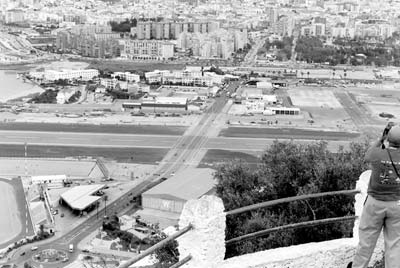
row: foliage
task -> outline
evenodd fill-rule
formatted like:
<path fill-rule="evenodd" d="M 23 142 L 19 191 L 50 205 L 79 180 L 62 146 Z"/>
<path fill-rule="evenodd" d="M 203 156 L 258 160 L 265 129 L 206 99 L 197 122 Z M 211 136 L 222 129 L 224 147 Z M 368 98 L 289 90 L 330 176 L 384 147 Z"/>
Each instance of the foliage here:
<path fill-rule="evenodd" d="M 119 32 L 130 32 L 130 30 L 132 27 L 136 27 L 137 25 L 138 20 L 135 18 L 131 19 L 126 19 L 126 20 L 121 22 L 111 21 L 110 23 L 112 30 L 112 31 Z M 140 18 L 139 21 L 156 21 L 158 22 L 162 20 L 164 18 L 160 17 L 156 17 L 158 18 Z"/>
<path fill-rule="evenodd" d="M 354 188 L 356 180 L 366 167 L 363 157 L 367 148 L 367 144 L 352 144 L 348 151 L 340 147 L 337 153 L 333 153 L 328 150 L 326 141 L 307 145 L 297 144 L 290 142 L 275 142 L 263 153 L 260 165 L 255 169 L 250 169 L 246 163 L 240 162 L 233 162 L 220 166 L 215 175 L 218 182 L 216 187 L 217 193 L 222 199 L 227 211 L 237 208 L 265 201 L 306 194 L 341 190 Z M 278 205 L 260 210 L 235 215 L 227 218 L 226 238 L 229 239 L 250 233 L 278 226 L 299 222 L 350 215 L 354 214 L 353 201 L 353 196 L 334 196 L 329 197 L 299 201 Z M 310 242 L 321 241 L 351 236 L 351 223 L 334 223 L 334 224 L 283 231 L 246 241 L 240 242 L 227 248 L 226 256 L 229 257 L 261 250 Z"/>
<path fill-rule="evenodd" d="M 106 231 L 109 236 L 114 239 L 118 237 L 123 248 L 127 249 L 133 246 L 136 247 L 141 246 L 145 244 L 153 245 L 167 238 L 167 235 L 160 230 L 158 224 L 149 226 L 145 223 L 138 220 L 136 222 L 137 224 L 151 229 L 151 235 L 143 240 L 143 241 L 128 231 L 124 231 L 120 229 L 120 225 L 118 217 L 115 215 L 107 221 L 103 222 L 103 230 Z M 158 259 L 160 267 L 169 267 L 175 263 L 179 260 L 178 244 L 176 240 L 174 240 L 165 245 L 164 247 L 155 251 L 156 258 Z"/>
<path fill-rule="evenodd" d="M 283 37 L 283 39 L 281 40 L 274 40 L 273 42 L 269 42 L 269 40 L 266 40 L 265 44 L 263 46 L 257 53 L 259 55 L 265 54 L 267 52 L 272 49 L 274 49 L 278 50 L 277 55 L 278 60 L 285 60 L 290 59 L 291 55 L 293 41 L 293 37 Z"/>
<path fill-rule="evenodd" d="M 369 44 L 366 40 L 360 40 L 336 39 L 332 46 L 325 46 L 318 37 L 302 37 L 299 38 L 295 49 L 297 53 L 297 59 L 301 61 L 306 61 L 309 63 L 328 63 L 331 65 L 344 64 L 361 65 L 363 64 L 370 65 L 374 64 L 378 66 L 384 66 L 391 64 L 398 66 L 400 65 L 400 48 L 395 46 L 388 46 L 384 44 L 386 42 Z M 365 58 L 358 56 L 360 55 L 365 55 Z"/>
<path fill-rule="evenodd" d="M 68 79 L 58 79 L 54 81 L 55 86 L 56 85 L 65 86 L 69 84 Z"/>
<path fill-rule="evenodd" d="M 169 267 L 175 263 L 179 261 L 179 257 L 178 244 L 176 240 L 175 240 L 168 243 L 162 248 L 155 251 L 155 254 L 157 259 L 160 263 L 161 267 Z M 157 243 L 167 238 L 166 234 L 158 230 L 158 234 L 152 237 L 152 243 L 156 244 Z"/>
<path fill-rule="evenodd" d="M 137 25 L 137 19 L 135 18 L 131 19 L 126 19 L 125 21 L 119 22 L 111 21 L 110 23 L 112 30 L 112 31 L 119 32 L 130 32 L 131 27 L 136 27 Z"/>
<path fill-rule="evenodd" d="M 213 72 L 219 75 L 224 75 L 224 73 L 219 67 L 213 66 L 209 69 L 209 72 Z"/>
<path fill-rule="evenodd" d="M 49 89 L 39 95 L 36 96 L 32 98 L 29 102 L 32 103 L 53 103 L 53 104 L 57 102 L 57 99 L 56 99 L 58 92 L 58 90 L 55 90 Z"/>
<path fill-rule="evenodd" d="M 76 91 L 68 100 L 67 102 L 68 104 L 77 102 L 81 96 L 81 92 L 80 91 Z"/>
<path fill-rule="evenodd" d="M 129 99 L 130 94 L 126 92 L 119 90 L 109 90 L 107 91 L 110 96 L 112 96 L 113 99 Z"/>

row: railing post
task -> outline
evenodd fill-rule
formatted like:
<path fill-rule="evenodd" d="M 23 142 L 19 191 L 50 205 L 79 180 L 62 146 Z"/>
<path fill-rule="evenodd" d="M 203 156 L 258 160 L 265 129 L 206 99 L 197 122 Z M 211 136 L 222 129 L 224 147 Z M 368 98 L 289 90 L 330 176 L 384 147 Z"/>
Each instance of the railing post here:
<path fill-rule="evenodd" d="M 193 229 L 179 238 L 178 239 L 180 258 L 184 258 L 190 254 L 193 259 L 181 267 L 200 268 L 214 268 L 218 267 L 224 259 L 225 253 L 225 238 L 226 218 L 223 203 L 221 199 L 215 196 L 204 196 L 197 200 L 189 200 L 185 205 L 181 214 L 179 222 L 179 228 L 192 224 Z"/>
<path fill-rule="evenodd" d="M 365 200 L 366 200 L 369 181 L 371 174 L 371 170 L 366 170 L 368 171 L 364 171 L 360 176 L 359 179 L 356 184 L 356 189 L 361 191 L 357 194 L 355 196 L 355 205 L 354 203 L 355 211 L 355 216 L 357 216 L 356 220 L 354 222 L 353 233 L 353 237 L 356 242 L 358 242 L 359 238 L 359 225 L 362 212 Z"/>

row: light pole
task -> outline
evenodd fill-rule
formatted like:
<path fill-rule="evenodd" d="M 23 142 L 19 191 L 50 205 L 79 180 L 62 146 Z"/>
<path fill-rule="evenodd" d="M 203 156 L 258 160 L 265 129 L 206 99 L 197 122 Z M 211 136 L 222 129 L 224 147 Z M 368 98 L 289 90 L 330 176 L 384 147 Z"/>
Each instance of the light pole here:
<path fill-rule="evenodd" d="M 106 205 L 108 198 L 108 196 L 106 195 L 104 196 L 105 206 L 105 216 L 107 216 L 106 209 Z"/>
<path fill-rule="evenodd" d="M 27 162 L 27 143 L 25 140 L 24 146 L 24 150 L 25 162 L 24 160 L 25 164 L 25 175 L 26 179 L 28 177 Z"/>

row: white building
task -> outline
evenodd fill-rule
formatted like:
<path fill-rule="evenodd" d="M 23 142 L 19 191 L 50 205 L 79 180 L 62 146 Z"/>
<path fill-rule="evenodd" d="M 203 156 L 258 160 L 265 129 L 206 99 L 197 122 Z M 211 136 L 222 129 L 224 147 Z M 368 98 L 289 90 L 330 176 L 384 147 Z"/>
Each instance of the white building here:
<path fill-rule="evenodd" d="M 355 28 L 353 27 L 346 27 L 345 25 L 341 24 L 331 28 L 331 33 L 332 37 L 339 38 L 354 38 L 355 34 Z"/>
<path fill-rule="evenodd" d="M 159 71 L 149 72 L 145 73 L 145 77 L 148 83 L 152 84 L 153 83 L 157 83 L 175 85 L 177 84 L 182 85 L 212 86 L 214 82 L 215 83 L 222 83 L 223 76 L 219 76 L 213 73 L 200 72 L 196 71 L 189 71 L 186 70 L 182 71 Z"/>
<path fill-rule="evenodd" d="M 65 175 L 47 175 L 49 176 L 44 175 L 42 176 L 32 176 L 31 179 L 32 184 L 37 184 L 35 185 L 42 184 L 46 184 L 49 189 L 54 188 L 63 188 L 64 186 L 64 182 L 68 181 L 67 180 L 67 176 Z"/>
<path fill-rule="evenodd" d="M 137 74 L 132 73 L 128 72 L 116 72 L 112 74 L 111 73 L 112 78 L 116 78 L 118 77 L 123 80 L 130 82 L 140 82 L 140 76 Z"/>
<path fill-rule="evenodd" d="M 44 78 L 49 81 L 53 81 L 61 79 L 65 79 L 69 80 L 74 79 L 86 81 L 90 80 L 99 75 L 99 71 L 94 69 L 89 69 L 83 70 L 64 70 L 60 71 L 50 70 L 46 70 L 44 73 Z"/>

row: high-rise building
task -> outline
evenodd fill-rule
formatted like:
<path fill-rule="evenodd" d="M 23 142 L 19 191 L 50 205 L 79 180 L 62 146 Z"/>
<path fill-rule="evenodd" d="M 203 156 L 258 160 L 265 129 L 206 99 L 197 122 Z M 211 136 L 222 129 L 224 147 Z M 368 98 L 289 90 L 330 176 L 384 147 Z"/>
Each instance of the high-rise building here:
<path fill-rule="evenodd" d="M 7 10 L 5 13 L 5 22 L 6 24 L 17 23 L 21 23 L 25 21 L 25 13 L 23 10 L 19 9 L 10 9 L 12 10 Z"/>
<path fill-rule="evenodd" d="M 219 27 L 218 23 L 212 22 L 174 22 L 170 21 L 152 22 L 145 22 L 139 21 L 137 25 L 137 38 L 141 40 L 146 40 L 155 39 L 159 40 L 164 39 L 177 39 L 182 32 L 195 33 L 193 32 L 208 33 L 217 30 Z"/>
<path fill-rule="evenodd" d="M 266 8 L 266 12 L 268 19 L 269 23 L 272 24 L 278 21 L 279 13 L 277 8 L 275 7 L 268 7 Z"/>

